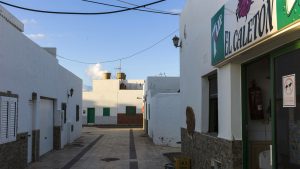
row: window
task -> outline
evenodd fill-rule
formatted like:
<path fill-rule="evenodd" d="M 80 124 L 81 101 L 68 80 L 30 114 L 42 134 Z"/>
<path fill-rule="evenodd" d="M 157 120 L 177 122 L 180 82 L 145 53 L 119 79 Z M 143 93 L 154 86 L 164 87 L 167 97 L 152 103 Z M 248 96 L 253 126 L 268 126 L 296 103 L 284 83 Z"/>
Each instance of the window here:
<path fill-rule="evenodd" d="M 67 119 L 67 114 L 66 110 L 67 112 L 67 107 L 66 103 L 62 103 L 61 108 L 64 112 L 64 123 L 66 123 Z"/>
<path fill-rule="evenodd" d="M 126 106 L 126 115 L 136 115 L 136 106 Z"/>
<path fill-rule="evenodd" d="M 103 116 L 110 116 L 110 108 L 108 107 L 104 107 L 103 110 Z"/>
<path fill-rule="evenodd" d="M 217 74 L 215 74 L 208 77 L 209 83 L 209 132 L 213 133 L 217 133 L 218 131 L 218 91 L 217 78 Z"/>
<path fill-rule="evenodd" d="M 1 111 L 0 116 L 0 142 L 1 144 L 14 141 L 16 140 L 17 124 L 17 98 L 0 96 L 0 102 L 1 100 L 0 109 Z"/>
<path fill-rule="evenodd" d="M 147 108 L 148 106 L 148 111 L 149 119 L 150 121 L 150 104 L 148 104 Z"/>
<path fill-rule="evenodd" d="M 79 114 L 80 110 L 79 105 L 76 105 L 76 121 L 79 121 Z"/>

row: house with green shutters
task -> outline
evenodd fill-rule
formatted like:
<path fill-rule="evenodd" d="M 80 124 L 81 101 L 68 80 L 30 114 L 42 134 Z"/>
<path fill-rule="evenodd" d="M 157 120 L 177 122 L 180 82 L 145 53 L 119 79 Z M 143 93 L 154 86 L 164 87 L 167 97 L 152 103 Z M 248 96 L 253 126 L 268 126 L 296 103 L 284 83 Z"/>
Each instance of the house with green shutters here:
<path fill-rule="evenodd" d="M 126 125 L 143 126 L 143 94 L 144 80 L 126 80 L 126 75 L 123 73 L 118 73 L 115 80 L 110 78 L 111 73 L 105 73 L 102 80 L 93 80 L 93 87 L 92 91 L 83 92 L 83 112 L 82 116 L 83 118 L 82 123 L 88 125 Z"/>

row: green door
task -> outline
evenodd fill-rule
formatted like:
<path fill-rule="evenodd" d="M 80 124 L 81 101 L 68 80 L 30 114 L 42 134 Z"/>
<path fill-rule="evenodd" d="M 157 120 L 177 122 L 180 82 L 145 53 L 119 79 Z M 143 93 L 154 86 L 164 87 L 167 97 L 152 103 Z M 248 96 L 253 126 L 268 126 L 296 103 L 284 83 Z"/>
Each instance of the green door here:
<path fill-rule="evenodd" d="M 88 108 L 87 111 L 87 123 L 95 123 L 95 108 Z"/>

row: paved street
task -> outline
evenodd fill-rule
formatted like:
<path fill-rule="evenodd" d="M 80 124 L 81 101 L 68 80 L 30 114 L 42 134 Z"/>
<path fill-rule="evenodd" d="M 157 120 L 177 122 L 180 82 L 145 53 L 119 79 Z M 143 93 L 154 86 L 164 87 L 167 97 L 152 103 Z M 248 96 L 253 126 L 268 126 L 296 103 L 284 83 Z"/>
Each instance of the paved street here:
<path fill-rule="evenodd" d="M 163 153 L 174 152 L 179 152 L 181 148 L 173 148 L 155 145 L 146 137 L 141 129 L 106 129 L 90 127 L 85 127 L 80 138 L 76 140 L 73 144 L 66 146 L 63 150 L 50 152 L 41 158 L 39 162 L 35 162 L 28 167 L 30 169 L 70 169 L 68 168 L 77 169 L 163 169 L 165 164 L 170 162 L 167 158 L 163 156 Z"/>

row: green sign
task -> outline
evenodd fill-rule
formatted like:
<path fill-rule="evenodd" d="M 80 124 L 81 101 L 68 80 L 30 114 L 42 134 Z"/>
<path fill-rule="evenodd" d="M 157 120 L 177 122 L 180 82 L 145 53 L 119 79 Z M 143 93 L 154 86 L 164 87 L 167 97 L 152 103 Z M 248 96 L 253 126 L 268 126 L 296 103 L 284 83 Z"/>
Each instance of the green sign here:
<path fill-rule="evenodd" d="M 221 61 L 225 59 L 224 50 L 224 11 L 225 7 L 224 6 L 212 17 L 211 22 L 211 47 L 212 45 L 211 52 L 211 58 L 212 65 L 215 65 Z"/>
<path fill-rule="evenodd" d="M 277 22 L 278 30 L 279 30 L 288 25 L 300 19 L 300 0 L 277 0 Z"/>

